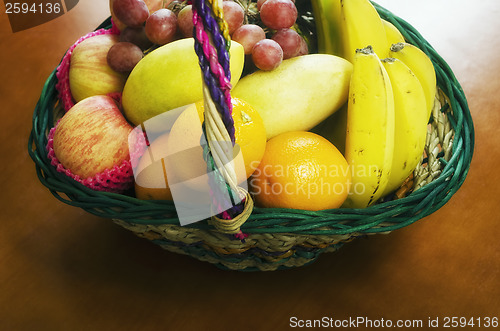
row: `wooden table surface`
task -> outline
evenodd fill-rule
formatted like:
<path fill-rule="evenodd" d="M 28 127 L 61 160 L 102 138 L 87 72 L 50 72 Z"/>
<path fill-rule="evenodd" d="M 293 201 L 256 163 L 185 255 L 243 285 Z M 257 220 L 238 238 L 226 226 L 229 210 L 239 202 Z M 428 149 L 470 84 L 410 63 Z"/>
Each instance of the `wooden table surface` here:
<path fill-rule="evenodd" d="M 26 152 L 33 111 L 45 80 L 58 63 L 65 50 L 77 39 L 94 28 L 110 14 L 106 0 L 82 0 L 70 12 L 50 22 L 28 30 L 12 33 L 4 8 L 0 5 L 0 69 L 1 153 L 3 162 L 1 175 L 0 260 L 0 330 L 188 330 L 287 329 L 296 320 L 328 318 L 335 320 L 363 317 L 373 320 L 422 320 L 424 325 L 437 318 L 442 326 L 446 317 L 474 318 L 476 326 L 491 318 L 500 318 L 500 210 L 498 204 L 500 173 L 498 169 L 500 158 L 497 129 L 500 125 L 500 63 L 499 59 L 500 2 L 496 0 L 466 1 L 432 0 L 384 0 L 379 3 L 414 25 L 449 63 L 465 90 L 475 124 L 476 140 L 475 152 L 470 172 L 463 186 L 443 208 L 415 224 L 387 235 L 379 235 L 349 243 L 336 253 L 325 254 L 309 266 L 292 270 L 267 273 L 246 273 L 223 271 L 188 257 L 170 253 L 112 223 L 60 202 L 38 181 L 33 163 Z"/>

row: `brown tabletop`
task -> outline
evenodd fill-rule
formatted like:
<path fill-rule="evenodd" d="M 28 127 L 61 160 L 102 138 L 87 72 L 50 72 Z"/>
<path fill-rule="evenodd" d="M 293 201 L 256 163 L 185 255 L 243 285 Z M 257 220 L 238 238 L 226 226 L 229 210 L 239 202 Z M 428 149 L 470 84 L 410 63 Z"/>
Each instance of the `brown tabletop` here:
<path fill-rule="evenodd" d="M 108 3 L 104 0 L 84 0 L 66 14 L 52 21 L 24 31 L 12 33 L 4 8 L 0 5 L 0 109 L 2 116 L 0 136 L 2 160 L 0 242 L 0 330 L 190 330 L 285 329 L 308 320 L 340 321 L 364 318 L 376 323 L 383 321 L 422 321 L 425 330 L 430 320 L 452 325 L 453 316 L 486 326 L 488 319 L 500 318 L 500 210 L 498 206 L 500 149 L 497 130 L 500 125 L 500 63 L 499 59 L 500 2 L 496 0 L 466 1 L 434 0 L 430 1 L 386 0 L 380 3 L 415 26 L 452 67 L 466 94 L 475 124 L 476 139 L 475 152 L 470 172 L 463 186 L 442 209 L 414 224 L 387 235 L 379 235 L 353 241 L 335 253 L 325 254 L 309 266 L 286 271 L 261 273 L 245 273 L 220 270 L 213 266 L 188 257 L 170 253 L 112 223 L 60 202 L 38 181 L 34 165 L 27 152 L 32 113 L 46 79 L 69 46 L 109 16 Z"/>

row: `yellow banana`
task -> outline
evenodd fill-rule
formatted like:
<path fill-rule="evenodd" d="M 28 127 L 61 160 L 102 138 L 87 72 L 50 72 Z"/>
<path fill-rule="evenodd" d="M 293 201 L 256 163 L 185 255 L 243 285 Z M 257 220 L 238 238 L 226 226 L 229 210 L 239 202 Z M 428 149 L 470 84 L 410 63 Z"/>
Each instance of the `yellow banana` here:
<path fill-rule="evenodd" d="M 342 48 L 340 26 L 340 0 L 311 0 L 314 15 L 315 19 L 317 32 L 318 52 L 320 53 L 336 55 L 342 55 Z"/>
<path fill-rule="evenodd" d="M 345 157 L 350 167 L 352 178 L 351 190 L 344 206 L 352 208 L 364 208 L 377 201 L 383 194 L 389 180 L 394 148 L 394 100 L 391 83 L 386 71 L 380 60 L 370 47 L 356 51 L 353 62 L 353 72 L 350 85 L 348 104 L 346 144 Z"/>
<path fill-rule="evenodd" d="M 399 30 L 390 22 L 383 19 L 382 20 L 386 33 L 389 45 L 399 43 L 404 43 L 405 41 L 404 37 L 403 36 Z"/>
<path fill-rule="evenodd" d="M 390 45 L 388 41 L 385 29 L 379 14 L 369 0 L 340 0 L 341 8 L 341 26 L 343 45 L 344 58 L 352 62 L 357 49 L 365 48 L 370 44 L 377 55 L 381 58 L 386 58 Z"/>
<path fill-rule="evenodd" d="M 399 188 L 404 181 L 413 171 L 421 159 L 424 149 L 426 139 L 428 118 L 427 114 L 425 93 L 419 80 L 409 67 L 399 60 L 392 58 L 387 58 L 382 61 L 390 79 L 394 97 L 395 120 L 394 143 L 394 152 L 390 176 L 383 195 L 388 194 Z"/>
<path fill-rule="evenodd" d="M 435 70 L 431 60 L 422 50 L 412 44 L 404 43 L 398 43 L 392 45 L 390 49 L 389 56 L 400 60 L 406 64 L 418 78 L 424 90 L 427 102 L 427 120 L 429 118 L 433 108 L 437 91 Z"/>

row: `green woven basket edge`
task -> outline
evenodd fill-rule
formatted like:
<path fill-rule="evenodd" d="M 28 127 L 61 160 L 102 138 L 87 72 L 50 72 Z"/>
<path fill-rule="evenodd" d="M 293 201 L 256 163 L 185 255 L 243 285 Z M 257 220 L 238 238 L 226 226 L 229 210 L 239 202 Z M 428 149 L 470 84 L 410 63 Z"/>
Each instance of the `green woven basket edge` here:
<path fill-rule="evenodd" d="M 291 232 L 305 234 L 340 234 L 353 232 L 355 222 L 364 223 L 356 229 L 361 233 L 371 233 L 394 230 L 412 223 L 428 215 L 442 207 L 460 187 L 465 179 L 471 162 L 474 144 L 474 132 L 472 120 L 463 91 L 452 71 L 446 63 L 414 28 L 382 7 L 374 3 L 381 16 L 398 27 L 408 41 L 418 46 L 431 57 L 438 73 L 438 84 L 452 100 L 452 108 L 454 109 L 456 138 L 452 159 L 456 161 L 446 164 L 442 176 L 451 176 L 450 180 L 439 181 L 440 194 L 434 194 L 432 201 L 411 217 L 402 216 L 398 218 L 405 211 L 398 211 L 398 205 L 414 200 L 416 196 L 427 196 L 437 185 L 428 185 L 406 198 L 393 202 L 383 203 L 364 209 L 355 210 L 343 209 L 315 212 L 293 210 L 256 208 L 250 219 L 241 228 L 247 233 L 278 233 Z M 125 195 L 93 191 L 57 172 L 54 167 L 49 165 L 45 152 L 46 139 L 45 134 L 47 126 L 52 120 L 50 112 L 53 108 L 47 106 L 51 101 L 55 103 L 55 70 L 47 81 L 43 91 L 53 91 L 48 95 L 43 93 L 38 103 L 33 116 L 33 129 L 30 135 L 28 146 L 29 154 L 35 163 L 38 176 L 43 185 L 47 187 L 55 197 L 67 204 L 81 208 L 92 214 L 107 218 L 119 218 L 128 222 L 138 224 L 178 224 L 173 203 L 162 201 L 144 201 Z M 346 223 L 334 230 L 318 229 L 332 222 Z M 210 229 L 204 221 L 190 226 L 199 229 Z M 109 18 L 96 29 L 110 27 L 111 22 Z M 275 225 L 263 226 L 268 221 L 287 224 L 284 226 Z M 376 226 L 388 219 L 394 224 L 388 226 Z M 452 182 L 454 187 L 448 187 L 445 182 Z M 367 218 L 374 221 L 367 222 Z M 458 174 L 457 169 L 462 170 Z"/>

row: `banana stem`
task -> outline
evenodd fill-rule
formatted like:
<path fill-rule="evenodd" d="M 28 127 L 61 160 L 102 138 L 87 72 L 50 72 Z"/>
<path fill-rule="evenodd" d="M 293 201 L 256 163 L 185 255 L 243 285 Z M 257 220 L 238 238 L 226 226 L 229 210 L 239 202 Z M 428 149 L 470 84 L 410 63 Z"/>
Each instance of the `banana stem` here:
<path fill-rule="evenodd" d="M 374 53 L 373 49 L 371 45 L 368 45 L 368 46 L 362 49 L 356 49 L 356 53 L 361 53 L 367 55 L 373 54 Z"/>
<path fill-rule="evenodd" d="M 393 52 L 398 52 L 402 50 L 403 48 L 404 50 L 405 44 L 403 43 L 395 43 L 397 44 L 392 44 L 390 50 Z"/>
<path fill-rule="evenodd" d="M 394 58 L 390 57 L 388 58 L 382 59 L 381 62 L 388 63 L 393 63 L 397 60 Z"/>

